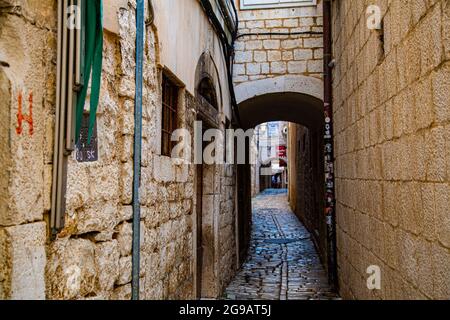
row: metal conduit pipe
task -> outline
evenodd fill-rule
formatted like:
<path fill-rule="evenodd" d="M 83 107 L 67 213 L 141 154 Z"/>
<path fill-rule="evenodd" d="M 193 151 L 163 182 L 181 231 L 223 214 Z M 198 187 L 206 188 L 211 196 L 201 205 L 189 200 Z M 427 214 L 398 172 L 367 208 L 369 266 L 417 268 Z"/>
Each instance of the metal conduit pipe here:
<path fill-rule="evenodd" d="M 132 300 L 139 300 L 140 286 L 140 223 L 141 217 L 139 188 L 140 190 L 141 170 L 142 133 L 142 111 L 143 89 L 143 61 L 144 39 L 144 17 L 145 7 L 144 0 L 137 0 L 136 9 L 136 69 L 135 78 L 136 82 L 135 105 L 135 121 L 134 128 L 135 132 L 134 139 L 134 166 L 133 189 L 133 229 L 132 252 Z"/>

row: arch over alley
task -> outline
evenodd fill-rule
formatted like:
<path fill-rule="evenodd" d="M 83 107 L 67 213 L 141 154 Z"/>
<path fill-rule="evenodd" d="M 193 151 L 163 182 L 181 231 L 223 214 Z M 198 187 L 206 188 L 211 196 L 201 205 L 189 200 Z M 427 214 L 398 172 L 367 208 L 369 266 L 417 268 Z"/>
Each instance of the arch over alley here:
<path fill-rule="evenodd" d="M 246 129 L 253 128 L 264 123 L 276 121 L 289 122 L 288 155 L 289 196 L 285 198 L 267 198 L 273 201 L 288 201 L 295 214 L 309 231 L 323 263 L 327 261 L 327 231 L 324 210 L 324 163 L 323 156 L 324 144 L 323 140 L 324 134 L 323 81 L 318 78 L 300 75 L 285 75 L 254 81 L 244 82 L 236 86 L 236 94 L 241 121 L 241 125 Z M 249 170 L 247 176 L 242 183 L 247 184 L 252 184 L 261 177 L 254 177 L 261 174 L 261 169 L 256 163 L 256 168 Z M 253 212 L 253 218 L 257 220 L 259 216 Z M 336 266 L 325 266 L 327 270 Z M 261 189 L 256 192 L 264 191 Z"/>
<path fill-rule="evenodd" d="M 239 104 L 239 112 L 242 126 L 247 129 L 269 121 L 287 121 L 300 124 L 312 128 L 316 128 L 323 124 L 323 83 L 320 79 L 298 75 L 286 75 L 277 77 L 242 83 L 235 87 L 236 97 Z"/>

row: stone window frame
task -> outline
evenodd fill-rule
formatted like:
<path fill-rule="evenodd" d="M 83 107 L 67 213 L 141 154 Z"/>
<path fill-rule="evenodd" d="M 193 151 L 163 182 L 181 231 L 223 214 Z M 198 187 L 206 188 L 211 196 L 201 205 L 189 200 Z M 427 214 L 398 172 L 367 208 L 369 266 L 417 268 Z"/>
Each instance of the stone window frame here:
<path fill-rule="evenodd" d="M 317 0 L 239 0 L 240 4 L 240 10 L 247 10 L 268 9 L 287 8 L 294 7 L 317 6 Z"/>

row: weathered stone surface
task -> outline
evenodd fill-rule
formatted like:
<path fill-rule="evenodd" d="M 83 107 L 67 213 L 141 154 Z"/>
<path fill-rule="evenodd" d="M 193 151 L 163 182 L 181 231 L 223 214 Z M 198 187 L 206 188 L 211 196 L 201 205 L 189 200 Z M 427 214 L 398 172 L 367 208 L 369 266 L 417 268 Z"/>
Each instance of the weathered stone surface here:
<path fill-rule="evenodd" d="M 117 240 L 113 240 L 108 242 L 104 242 L 96 245 L 95 250 L 95 254 L 96 264 L 98 272 L 98 281 L 101 292 L 110 293 L 113 289 L 115 284 L 121 275 L 120 270 L 120 254 Z"/>
<path fill-rule="evenodd" d="M 98 288 L 99 275 L 96 263 L 96 246 L 88 240 L 80 239 L 66 239 L 58 240 L 51 244 L 48 259 L 46 278 L 48 282 L 47 291 L 47 297 L 51 299 L 75 299 L 85 297 L 89 295 L 95 294 Z"/>
<path fill-rule="evenodd" d="M 116 282 L 117 285 L 125 285 L 131 282 L 132 276 L 132 258 L 133 257 L 129 256 L 128 257 L 124 257 L 120 258 L 119 263 L 119 276 Z"/>
<path fill-rule="evenodd" d="M 45 299 L 45 290 L 46 286 L 44 278 L 44 273 L 46 265 L 45 243 L 46 239 L 46 224 L 42 222 L 11 227 L 0 230 L 0 250 L 8 261 L 1 261 L 5 258 L 0 259 L 2 266 L 2 271 L 0 274 L 0 282 L 4 282 L 3 292 L 3 296 L 10 299 L 19 300 L 41 300 Z"/>
<path fill-rule="evenodd" d="M 133 207 L 131 206 L 121 206 L 120 208 L 119 206 L 118 216 L 118 220 L 119 224 L 121 222 L 132 220 L 133 216 Z"/>
<path fill-rule="evenodd" d="M 10 265 L 11 258 L 9 249 L 10 247 L 10 243 L 8 243 L 8 238 L 6 232 L 2 229 L 0 229 L 0 299 L 4 300 L 8 298 L 10 290 L 11 268 L 11 263 Z"/>
<path fill-rule="evenodd" d="M 275 35 L 271 36 L 247 37 L 239 38 L 235 45 L 236 49 L 235 70 L 234 80 L 235 84 L 264 79 L 283 74 L 307 74 L 318 78 L 322 78 L 320 63 L 323 56 L 317 51 L 317 55 L 314 59 L 320 59 L 307 70 L 306 63 L 300 61 L 313 60 L 313 51 L 323 49 L 323 43 L 321 37 L 306 34 L 299 36 Z M 240 33 L 255 32 L 270 32 L 277 33 L 321 31 L 322 15 L 320 10 L 307 13 L 315 18 L 310 17 L 299 19 L 294 14 L 305 14 L 298 12 L 292 12 L 285 8 L 281 8 L 277 10 L 267 10 L 267 12 L 277 12 L 273 15 L 265 14 L 261 16 L 262 10 L 251 10 L 239 11 L 240 21 Z M 291 61 L 290 67 L 286 65 L 285 61 Z"/>
<path fill-rule="evenodd" d="M 445 40 L 447 36 L 442 33 L 442 19 L 448 6 L 445 1 L 435 1 L 431 4 L 422 1 L 394 2 L 384 4 L 384 44 L 366 29 L 364 23 L 355 23 L 364 16 L 363 9 L 353 21 L 346 20 L 336 31 L 333 52 L 336 59 L 336 65 L 333 83 L 336 137 L 336 162 L 338 215 L 343 215 L 338 224 L 338 250 L 341 254 L 340 261 L 340 274 L 344 298 L 362 299 L 371 298 L 398 299 L 431 299 L 442 298 L 448 291 L 448 281 L 441 280 L 448 262 L 446 253 L 449 247 L 449 216 L 446 209 L 449 191 L 447 139 L 445 124 L 449 115 L 448 92 L 448 59 L 445 55 Z M 366 279 L 365 268 L 375 263 L 383 269 L 383 275 L 392 283 L 377 294 L 369 294 L 362 283 L 353 279 Z M 354 221 L 357 230 L 349 229 L 349 219 L 344 212 L 350 210 L 355 212 Z M 342 12 L 334 11 L 334 19 L 341 19 Z M 351 34 L 344 32 L 346 26 L 356 31 Z M 353 44 L 351 48 L 340 46 L 340 42 Z M 313 41 L 305 39 L 305 46 L 313 45 Z M 353 252 L 356 243 L 362 250 Z M 358 259 L 359 269 L 352 269 Z M 380 45 L 384 45 L 384 52 L 380 54 Z M 352 137 L 357 137 L 354 144 L 350 144 Z M 356 162 L 356 171 L 350 170 Z M 407 3 L 409 13 L 404 10 Z M 382 241 L 384 249 L 378 245 Z M 319 64 L 313 68 L 319 70 Z"/>
<path fill-rule="evenodd" d="M 68 156 L 66 226 L 54 241 L 45 238 L 45 223 L 39 222 L 43 238 L 36 250 L 28 254 L 44 258 L 44 265 L 39 260 L 34 280 L 27 275 L 22 279 L 38 283 L 27 291 L 27 297 L 57 299 L 129 299 L 131 294 L 130 280 L 132 237 L 132 194 L 135 79 L 135 1 L 109 1 L 105 8 L 104 60 L 97 123 L 99 147 L 99 161 L 91 163 L 78 163 L 73 156 Z M 16 266 L 14 244 L 9 243 L 11 237 L 4 227 L 27 223 L 24 227 L 33 228 L 50 209 L 56 91 L 56 2 L 44 1 L 36 5 L 20 0 L 0 0 L 2 10 L 0 40 L 0 60 L 10 67 L 0 67 L 0 83 L 1 101 L 0 140 L 2 148 L 1 174 L 2 188 L 0 206 L 2 214 L 0 218 L 0 298 L 22 290 L 22 285 L 14 278 L 22 266 Z M 194 210 L 192 199 L 195 195 L 193 166 L 184 165 L 158 155 L 161 143 L 160 72 L 156 63 L 161 59 L 161 47 L 169 43 L 151 26 L 147 26 L 144 77 L 143 135 L 141 197 L 142 220 L 141 227 L 141 271 L 142 283 L 153 283 L 149 287 L 142 286 L 142 297 L 171 298 L 193 296 L 193 260 L 192 214 Z M 25 103 L 33 91 L 34 134 L 28 135 L 28 124 L 24 122 L 23 135 L 16 135 L 18 94 L 22 90 Z M 180 121 L 183 127 L 192 129 L 197 102 L 190 92 L 191 87 L 181 90 L 186 99 L 180 103 Z M 229 96 L 225 93 L 221 98 L 221 117 L 229 116 Z M 45 260 L 44 243 L 47 239 L 48 264 L 44 275 Z M 222 76 L 225 70 L 219 65 L 220 81 L 225 83 Z M 24 240 L 13 238 L 18 247 Z M 28 104 L 24 103 L 24 113 L 28 112 Z M 185 78 L 178 70 L 178 77 Z M 196 58 L 190 65 L 197 64 Z M 174 275 L 169 282 L 168 275 Z M 22 267 L 27 268 L 28 260 Z"/>
<path fill-rule="evenodd" d="M 74 217 L 70 217 L 75 221 L 76 229 L 76 234 L 81 235 L 86 233 L 112 231 L 116 225 L 118 220 L 118 206 L 113 204 L 109 202 L 105 203 L 101 202 L 102 203 L 96 203 L 91 207 L 87 208 L 77 211 Z"/>
<path fill-rule="evenodd" d="M 131 284 L 126 284 L 128 285 L 117 287 L 113 292 L 111 296 L 111 300 L 131 300 L 131 294 L 132 296 L 131 288 Z"/>
<path fill-rule="evenodd" d="M 46 0 L 37 2 L 32 2 L 24 0 L 2 0 L 0 3 L 0 7 L 8 8 L 13 9 L 20 12 L 27 19 L 33 22 L 36 22 L 40 27 L 44 26 L 50 28 L 56 28 L 56 3 L 50 0 Z"/>
<path fill-rule="evenodd" d="M 118 232 L 117 239 L 121 256 L 124 257 L 131 255 L 132 247 L 132 239 L 133 235 L 132 228 L 132 223 L 128 223 L 126 222 L 121 224 L 118 228 Z"/>
<path fill-rule="evenodd" d="M 12 99 L 11 94 L 11 84 L 1 66 L 0 68 L 0 96 L 4 97 L 0 101 L 0 144 L 1 148 L 0 159 L 0 212 L 2 212 L 0 219 L 0 225 L 6 225 L 8 220 L 12 220 L 12 218 L 7 218 L 9 214 L 9 189 L 8 191 L 10 176 L 10 168 L 11 160 L 10 155 L 9 130 L 10 109 L 9 106 Z"/>
<path fill-rule="evenodd" d="M 109 31 L 113 33 L 118 34 L 120 29 L 118 17 L 119 10 L 122 8 L 127 8 L 128 4 L 126 0 L 113 0 L 105 3 L 104 10 L 104 28 Z"/>
<path fill-rule="evenodd" d="M 0 220 L 0 224 L 9 226 L 24 223 L 42 220 L 44 208 L 43 181 L 44 174 L 43 151 L 45 125 L 43 107 L 43 101 L 47 94 L 46 89 L 42 84 L 49 76 L 52 71 L 49 67 L 49 63 L 45 58 L 47 42 L 47 34 L 46 30 L 37 29 L 18 16 L 7 14 L 1 17 L 2 32 L 0 36 L 0 60 L 7 63 L 10 67 L 2 67 L 1 83 L 2 89 L 5 94 L 5 116 L 11 115 L 3 120 L 3 134 L 8 134 L 8 140 L 2 148 L 7 148 L 6 153 L 11 158 L 4 163 L 6 170 L 2 178 L 10 177 L 4 186 L 9 189 L 8 209 L 4 211 Z M 21 131 L 18 131 L 19 125 L 17 119 L 19 103 L 19 97 L 22 97 L 22 114 L 28 114 L 31 100 L 33 111 L 33 129 L 27 121 L 22 122 Z M 40 8 L 45 12 L 51 4 L 47 0 Z M 24 2 L 20 1 L 14 4 L 25 6 Z M 33 48 L 33 50 L 24 50 L 24 48 Z M 34 68 L 39 64 L 42 68 Z"/>
<path fill-rule="evenodd" d="M 172 161 L 172 159 L 167 157 L 158 157 L 158 156 L 154 158 L 154 177 L 157 182 L 169 182 L 175 180 L 175 172 L 174 167 Z"/>
<path fill-rule="evenodd" d="M 109 166 L 99 166 L 94 169 L 90 169 L 90 175 L 89 177 L 91 182 L 89 186 L 90 188 L 90 193 L 92 198 L 97 200 L 102 200 L 106 201 L 113 200 L 118 200 L 120 193 L 119 180 L 120 182 L 120 168 L 116 165 L 111 165 Z"/>

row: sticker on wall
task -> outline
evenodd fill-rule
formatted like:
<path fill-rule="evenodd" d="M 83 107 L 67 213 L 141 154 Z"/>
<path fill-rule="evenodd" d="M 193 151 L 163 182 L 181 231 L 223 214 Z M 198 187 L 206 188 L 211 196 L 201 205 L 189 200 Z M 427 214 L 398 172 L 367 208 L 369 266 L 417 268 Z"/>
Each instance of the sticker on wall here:
<path fill-rule="evenodd" d="M 80 133 L 80 137 L 76 147 L 76 157 L 77 161 L 81 163 L 92 162 L 98 161 L 98 146 L 97 127 L 97 123 L 95 123 L 93 128 L 91 141 L 88 144 L 90 119 L 90 115 L 85 113 L 83 116 L 81 126 Z"/>

